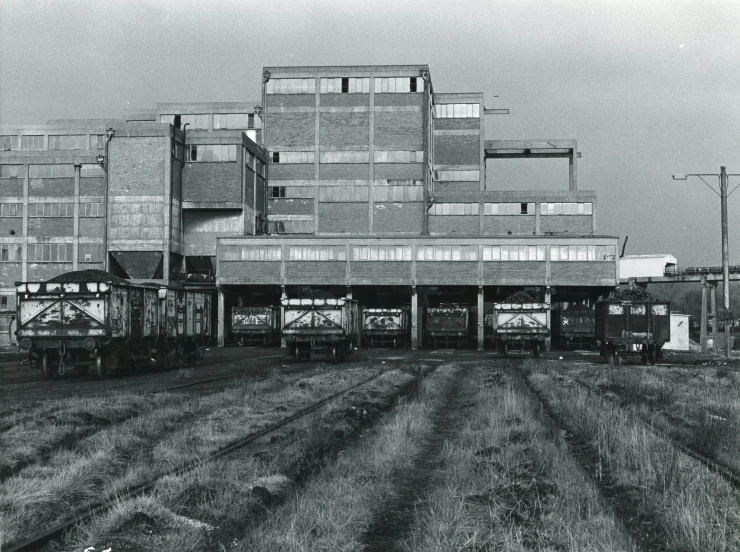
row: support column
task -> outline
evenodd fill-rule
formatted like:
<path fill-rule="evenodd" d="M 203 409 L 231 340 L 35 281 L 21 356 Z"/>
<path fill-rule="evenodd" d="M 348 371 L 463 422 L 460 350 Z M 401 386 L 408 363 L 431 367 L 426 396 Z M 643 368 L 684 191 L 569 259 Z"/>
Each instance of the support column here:
<path fill-rule="evenodd" d="M 710 322 L 712 331 L 714 346 L 714 352 L 719 354 L 721 350 L 719 344 L 719 329 L 717 311 L 717 285 L 712 285 L 711 284 L 710 293 L 710 299 L 711 309 Z"/>
<path fill-rule="evenodd" d="M 577 191 L 577 156 L 578 158 L 577 148 L 574 147 L 569 158 L 569 191 Z"/>
<path fill-rule="evenodd" d="M 418 350 L 418 331 L 419 327 L 418 320 L 418 296 L 416 286 L 412 286 L 411 301 L 411 350 Z"/>
<path fill-rule="evenodd" d="M 551 299 L 552 293 L 550 285 L 545 287 L 544 301 L 547 306 L 547 327 L 551 329 L 552 328 L 551 317 Z M 550 352 L 551 348 L 551 337 L 549 334 L 545 339 L 545 350 Z"/>
<path fill-rule="evenodd" d="M 484 306 L 484 290 L 483 286 L 479 286 L 478 289 L 477 306 L 478 310 L 477 339 L 477 349 L 480 351 L 484 350 L 484 321 L 485 317 Z"/>
<path fill-rule="evenodd" d="M 701 282 L 702 292 L 700 326 L 700 338 L 701 352 L 706 354 L 707 350 L 707 286 L 706 279 L 702 276 Z"/>
<path fill-rule="evenodd" d="M 218 318 L 217 322 L 218 326 L 218 347 L 224 347 L 225 343 L 225 299 L 223 289 L 220 285 L 217 289 L 218 301 Z"/>

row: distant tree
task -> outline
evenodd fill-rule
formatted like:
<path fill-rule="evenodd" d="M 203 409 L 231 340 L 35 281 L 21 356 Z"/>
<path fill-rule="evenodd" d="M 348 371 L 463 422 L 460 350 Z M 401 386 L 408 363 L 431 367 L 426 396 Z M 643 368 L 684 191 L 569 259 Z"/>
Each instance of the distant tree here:
<path fill-rule="evenodd" d="M 684 301 L 687 291 L 685 288 L 686 284 L 683 284 L 675 282 L 666 282 L 668 283 L 650 284 L 648 291 L 657 298 L 671 303 L 671 309 L 677 311 L 683 311 L 686 307 L 686 302 Z"/>

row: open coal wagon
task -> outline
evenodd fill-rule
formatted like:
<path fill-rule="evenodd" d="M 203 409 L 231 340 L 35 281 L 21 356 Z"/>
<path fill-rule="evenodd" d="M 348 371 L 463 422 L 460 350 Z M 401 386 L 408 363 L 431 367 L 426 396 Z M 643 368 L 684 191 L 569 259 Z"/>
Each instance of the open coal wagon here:
<path fill-rule="evenodd" d="M 232 323 L 231 330 L 237 343 L 241 346 L 252 344 L 267 346 L 280 338 L 280 307 L 272 306 L 268 307 L 232 307 Z"/>
<path fill-rule="evenodd" d="M 436 349 L 441 345 L 462 348 L 469 340 L 470 308 L 463 305 L 444 304 L 439 307 L 426 308 L 426 319 L 425 334 L 427 344 Z"/>
<path fill-rule="evenodd" d="M 545 348 L 545 341 L 550 335 L 550 329 L 548 323 L 548 311 L 550 307 L 547 303 L 534 302 L 528 303 L 510 303 L 493 303 L 493 314 L 486 317 L 486 323 L 490 324 L 492 337 L 495 347 L 502 353 L 504 357 L 508 357 L 510 351 L 516 350 L 520 352 L 531 351 L 534 357 L 538 357 Z"/>
<path fill-rule="evenodd" d="M 364 342 L 371 348 L 377 345 L 390 345 L 395 348 L 403 344 L 409 333 L 410 312 L 408 308 L 365 308 L 363 312 L 362 332 Z"/>
<path fill-rule="evenodd" d="M 282 308 L 282 336 L 285 340 L 289 354 L 297 360 L 312 360 L 317 353 L 325 355 L 336 361 L 346 359 L 347 355 L 352 353 L 357 339 L 359 310 L 357 301 L 343 298 L 314 298 L 292 299 L 285 298 L 281 300 Z"/>
<path fill-rule="evenodd" d="M 643 364 L 655 364 L 662 356 L 662 347 L 670 338 L 670 302 L 649 299 L 628 301 L 617 299 L 609 299 L 596 302 L 596 338 L 600 346 L 600 355 L 618 366 L 626 356 L 640 356 Z"/>
<path fill-rule="evenodd" d="M 595 349 L 595 324 L 596 314 L 594 310 L 585 308 L 571 308 L 563 310 L 552 311 L 553 338 L 558 347 L 565 349 L 585 348 L 590 349 Z"/>

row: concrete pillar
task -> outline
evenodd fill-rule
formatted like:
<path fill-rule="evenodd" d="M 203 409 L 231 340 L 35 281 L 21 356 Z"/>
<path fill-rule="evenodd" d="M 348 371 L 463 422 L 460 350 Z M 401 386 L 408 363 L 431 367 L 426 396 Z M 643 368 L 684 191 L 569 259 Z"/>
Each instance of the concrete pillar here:
<path fill-rule="evenodd" d="M 707 350 L 707 286 L 706 279 L 702 277 L 701 282 L 702 292 L 700 326 L 700 338 L 701 352 L 706 354 Z"/>
<path fill-rule="evenodd" d="M 224 292 L 222 287 L 218 287 L 217 291 L 218 299 L 218 347 L 224 347 L 225 343 L 225 299 Z"/>
<path fill-rule="evenodd" d="M 484 321 L 485 317 L 484 306 L 484 290 L 483 286 L 479 286 L 478 289 L 477 305 L 478 313 L 477 338 L 477 349 L 480 351 L 484 350 Z"/>
<path fill-rule="evenodd" d="M 547 327 L 552 331 L 551 314 L 551 299 L 552 293 L 550 285 L 545 287 L 544 301 L 547 306 Z M 545 340 L 545 350 L 550 352 L 551 348 L 551 337 L 548 335 Z"/>
<path fill-rule="evenodd" d="M 416 287 L 412 286 L 411 303 L 411 350 L 418 350 L 418 332 L 419 328 L 418 313 L 418 296 Z"/>
<path fill-rule="evenodd" d="M 576 148 L 573 148 L 571 155 L 569 158 L 569 191 L 577 191 L 577 158 L 578 154 Z"/>
<path fill-rule="evenodd" d="M 714 344 L 714 351 L 718 354 L 721 350 L 719 343 L 719 327 L 717 313 L 717 285 L 711 285 L 710 291 L 711 307 L 711 316 L 710 320 Z"/>

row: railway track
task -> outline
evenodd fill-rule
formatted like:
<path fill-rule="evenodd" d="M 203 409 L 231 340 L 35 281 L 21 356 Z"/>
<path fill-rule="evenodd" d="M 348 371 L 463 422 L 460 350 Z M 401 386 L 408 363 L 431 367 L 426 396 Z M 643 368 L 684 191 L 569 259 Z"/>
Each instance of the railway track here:
<path fill-rule="evenodd" d="M 377 379 L 394 367 L 388 367 L 374 375 L 315 402 L 269 426 L 235 440 L 205 456 L 188 462 L 164 473 L 159 473 L 147 482 L 137 485 L 116 493 L 115 497 L 109 497 L 98 503 L 77 511 L 61 522 L 20 541 L 8 544 L 4 549 L 8 552 L 35 550 L 48 543 L 61 537 L 70 529 L 86 522 L 113 507 L 116 503 L 143 495 L 153 490 L 160 479 L 166 476 L 181 475 L 195 469 L 202 464 L 216 460 L 243 448 L 263 437 L 318 410 L 327 404 L 352 391 Z M 404 361 L 404 366 L 409 367 L 420 361 L 429 361 L 438 362 L 433 370 L 453 360 L 454 353 L 445 358 L 433 359 L 420 356 Z M 419 374 L 419 381 L 428 374 Z"/>
<path fill-rule="evenodd" d="M 668 441 L 681 452 L 695 459 L 700 462 L 713 472 L 718 474 L 736 489 L 740 489 L 740 473 L 723 463 L 715 459 L 706 456 L 694 448 L 683 443 L 668 431 L 657 428 L 650 421 L 646 420 L 638 414 L 637 417 L 645 428 L 658 437 Z M 592 386 L 578 378 L 571 378 L 574 382 L 589 392 L 597 395 L 602 399 L 617 405 L 617 401 L 614 398 L 604 394 L 597 388 Z M 668 423 L 678 422 L 678 420 L 673 419 Z M 688 426 L 684 426 L 689 430 Z"/>

